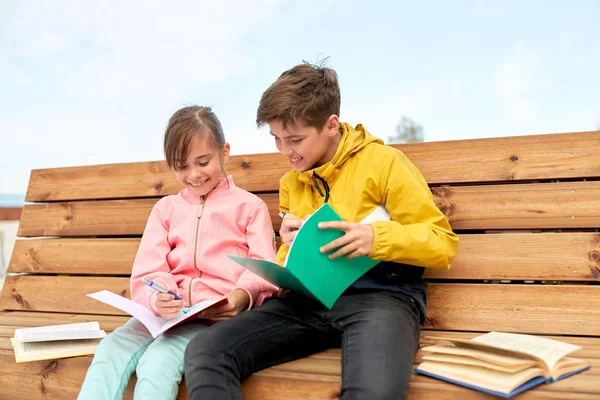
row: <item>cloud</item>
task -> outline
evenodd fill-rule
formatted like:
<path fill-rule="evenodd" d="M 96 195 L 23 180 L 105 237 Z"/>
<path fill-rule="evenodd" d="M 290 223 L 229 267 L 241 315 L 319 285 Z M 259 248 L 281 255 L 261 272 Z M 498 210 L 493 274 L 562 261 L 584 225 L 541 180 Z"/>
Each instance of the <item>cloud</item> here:
<path fill-rule="evenodd" d="M 0 76 L 7 79 L 0 82 L 0 141 L 8 145 L 0 147 L 0 173 L 3 177 L 0 192 L 24 192 L 30 169 L 129 161 L 162 159 L 162 133 L 169 114 L 194 99 L 212 99 L 218 85 L 228 80 L 255 75 L 259 63 L 253 49 L 247 46 L 248 39 L 257 31 L 270 36 L 280 28 L 288 29 L 289 15 L 298 18 L 294 24 L 300 29 L 302 20 L 334 11 L 335 2 L 303 1 L 258 0 L 250 2 L 234 0 L 180 1 L 173 3 L 155 0 L 118 2 L 35 2 L 24 0 L 3 10 L 0 40 Z M 273 149 L 267 135 L 246 145 L 243 133 L 253 128 L 254 105 L 235 107 L 221 99 L 216 111 L 227 128 L 236 152 L 259 152 Z"/>
<path fill-rule="evenodd" d="M 498 93 L 503 99 L 506 109 L 514 123 L 519 124 L 527 123 L 535 118 L 537 110 L 534 96 L 539 83 L 536 77 L 536 73 L 540 65 L 540 57 L 537 53 L 530 51 L 518 50 L 510 56 L 497 68 L 495 78 L 496 88 Z"/>

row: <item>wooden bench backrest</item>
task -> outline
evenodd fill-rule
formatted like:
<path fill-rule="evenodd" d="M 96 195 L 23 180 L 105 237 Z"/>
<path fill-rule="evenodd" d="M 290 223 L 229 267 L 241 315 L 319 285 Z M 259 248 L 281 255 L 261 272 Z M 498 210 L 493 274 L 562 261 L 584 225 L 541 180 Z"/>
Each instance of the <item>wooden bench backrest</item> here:
<path fill-rule="evenodd" d="M 450 271 L 428 271 L 428 315 L 424 326 L 429 329 L 477 331 L 497 330 L 530 333 L 600 336 L 600 157 L 600 132 L 571 133 L 397 145 L 420 169 L 429 183 L 439 205 L 460 237 L 460 249 Z M 162 161 L 36 170 L 32 171 L 26 198 L 29 203 L 23 208 L 17 240 L 8 271 L 21 274 L 7 277 L 0 299 L 0 309 L 10 310 L 100 314 L 119 314 L 118 310 L 86 297 L 86 293 L 106 289 L 128 296 L 130 270 L 149 212 L 159 197 L 179 191 L 178 183 Z M 227 166 L 238 185 L 259 195 L 268 204 L 276 231 L 279 227 L 277 190 L 279 179 L 290 167 L 279 153 L 233 156 Z"/>

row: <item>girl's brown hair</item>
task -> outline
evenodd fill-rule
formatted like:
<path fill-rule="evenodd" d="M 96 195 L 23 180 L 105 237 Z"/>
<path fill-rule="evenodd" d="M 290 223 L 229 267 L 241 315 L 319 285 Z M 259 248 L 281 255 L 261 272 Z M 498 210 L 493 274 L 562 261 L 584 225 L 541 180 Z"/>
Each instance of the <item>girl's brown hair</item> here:
<path fill-rule="evenodd" d="M 221 123 L 210 107 L 206 107 L 194 105 L 182 108 L 173 114 L 169 120 L 164 136 L 164 152 L 167 164 L 172 169 L 176 169 L 181 161 L 186 159 L 188 155 L 190 144 L 194 138 L 208 138 L 210 145 L 216 149 L 222 150 L 226 143 Z"/>

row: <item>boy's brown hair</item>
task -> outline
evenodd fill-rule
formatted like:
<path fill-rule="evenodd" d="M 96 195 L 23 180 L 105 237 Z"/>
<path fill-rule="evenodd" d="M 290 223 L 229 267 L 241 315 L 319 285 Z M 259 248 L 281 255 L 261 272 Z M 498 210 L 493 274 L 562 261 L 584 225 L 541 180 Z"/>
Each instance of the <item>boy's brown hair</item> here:
<path fill-rule="evenodd" d="M 257 112 L 257 126 L 261 127 L 270 122 L 276 120 L 281 121 L 284 127 L 297 122 L 302 122 L 307 126 L 314 127 L 319 130 L 323 127 L 330 116 L 334 114 L 339 116 L 341 100 L 340 91 L 337 74 L 333 69 L 325 67 L 322 62 L 319 66 L 305 62 L 283 72 L 280 76 L 262 95 Z"/>

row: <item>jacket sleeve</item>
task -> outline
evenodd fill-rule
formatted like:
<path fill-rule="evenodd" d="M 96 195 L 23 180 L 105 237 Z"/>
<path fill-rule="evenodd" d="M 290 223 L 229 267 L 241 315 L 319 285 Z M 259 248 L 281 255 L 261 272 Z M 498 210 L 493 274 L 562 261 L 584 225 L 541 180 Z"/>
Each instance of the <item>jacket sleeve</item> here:
<path fill-rule="evenodd" d="M 267 205 L 262 201 L 251 217 L 246 229 L 246 236 L 248 243 L 249 253 L 248 257 L 262 259 L 272 261 L 275 259 L 276 248 L 272 222 L 269 213 Z M 266 298 L 278 293 L 280 289 L 248 270 L 246 270 L 240 276 L 236 284 L 236 289 L 242 289 L 246 291 L 250 297 L 250 301 L 248 309 L 259 306 Z"/>
<path fill-rule="evenodd" d="M 433 196 L 425 180 L 417 169 L 399 152 L 388 162 L 382 162 L 380 180 L 381 195 L 385 206 L 391 217 L 391 221 L 376 221 L 371 224 L 374 231 L 374 242 L 369 257 L 376 260 L 388 261 L 438 269 L 449 269 L 458 248 L 458 236 L 453 232 L 447 219 L 434 203 Z"/>
<path fill-rule="evenodd" d="M 287 187 L 284 183 L 285 176 L 280 180 L 279 199 L 279 210 L 282 212 L 289 213 L 289 191 Z M 277 263 L 283 266 L 289 250 L 289 246 L 282 242 L 277 253 L 276 260 Z"/>
<path fill-rule="evenodd" d="M 153 311 L 157 315 L 159 314 L 155 304 L 158 292 L 142 283 L 142 278 L 146 277 L 161 286 L 179 294 L 177 285 L 171 273 L 171 270 L 167 262 L 167 256 L 171 250 L 168 240 L 168 221 L 164 215 L 169 203 L 162 199 L 153 208 L 146 225 L 134 262 L 130 281 L 131 299 Z"/>

